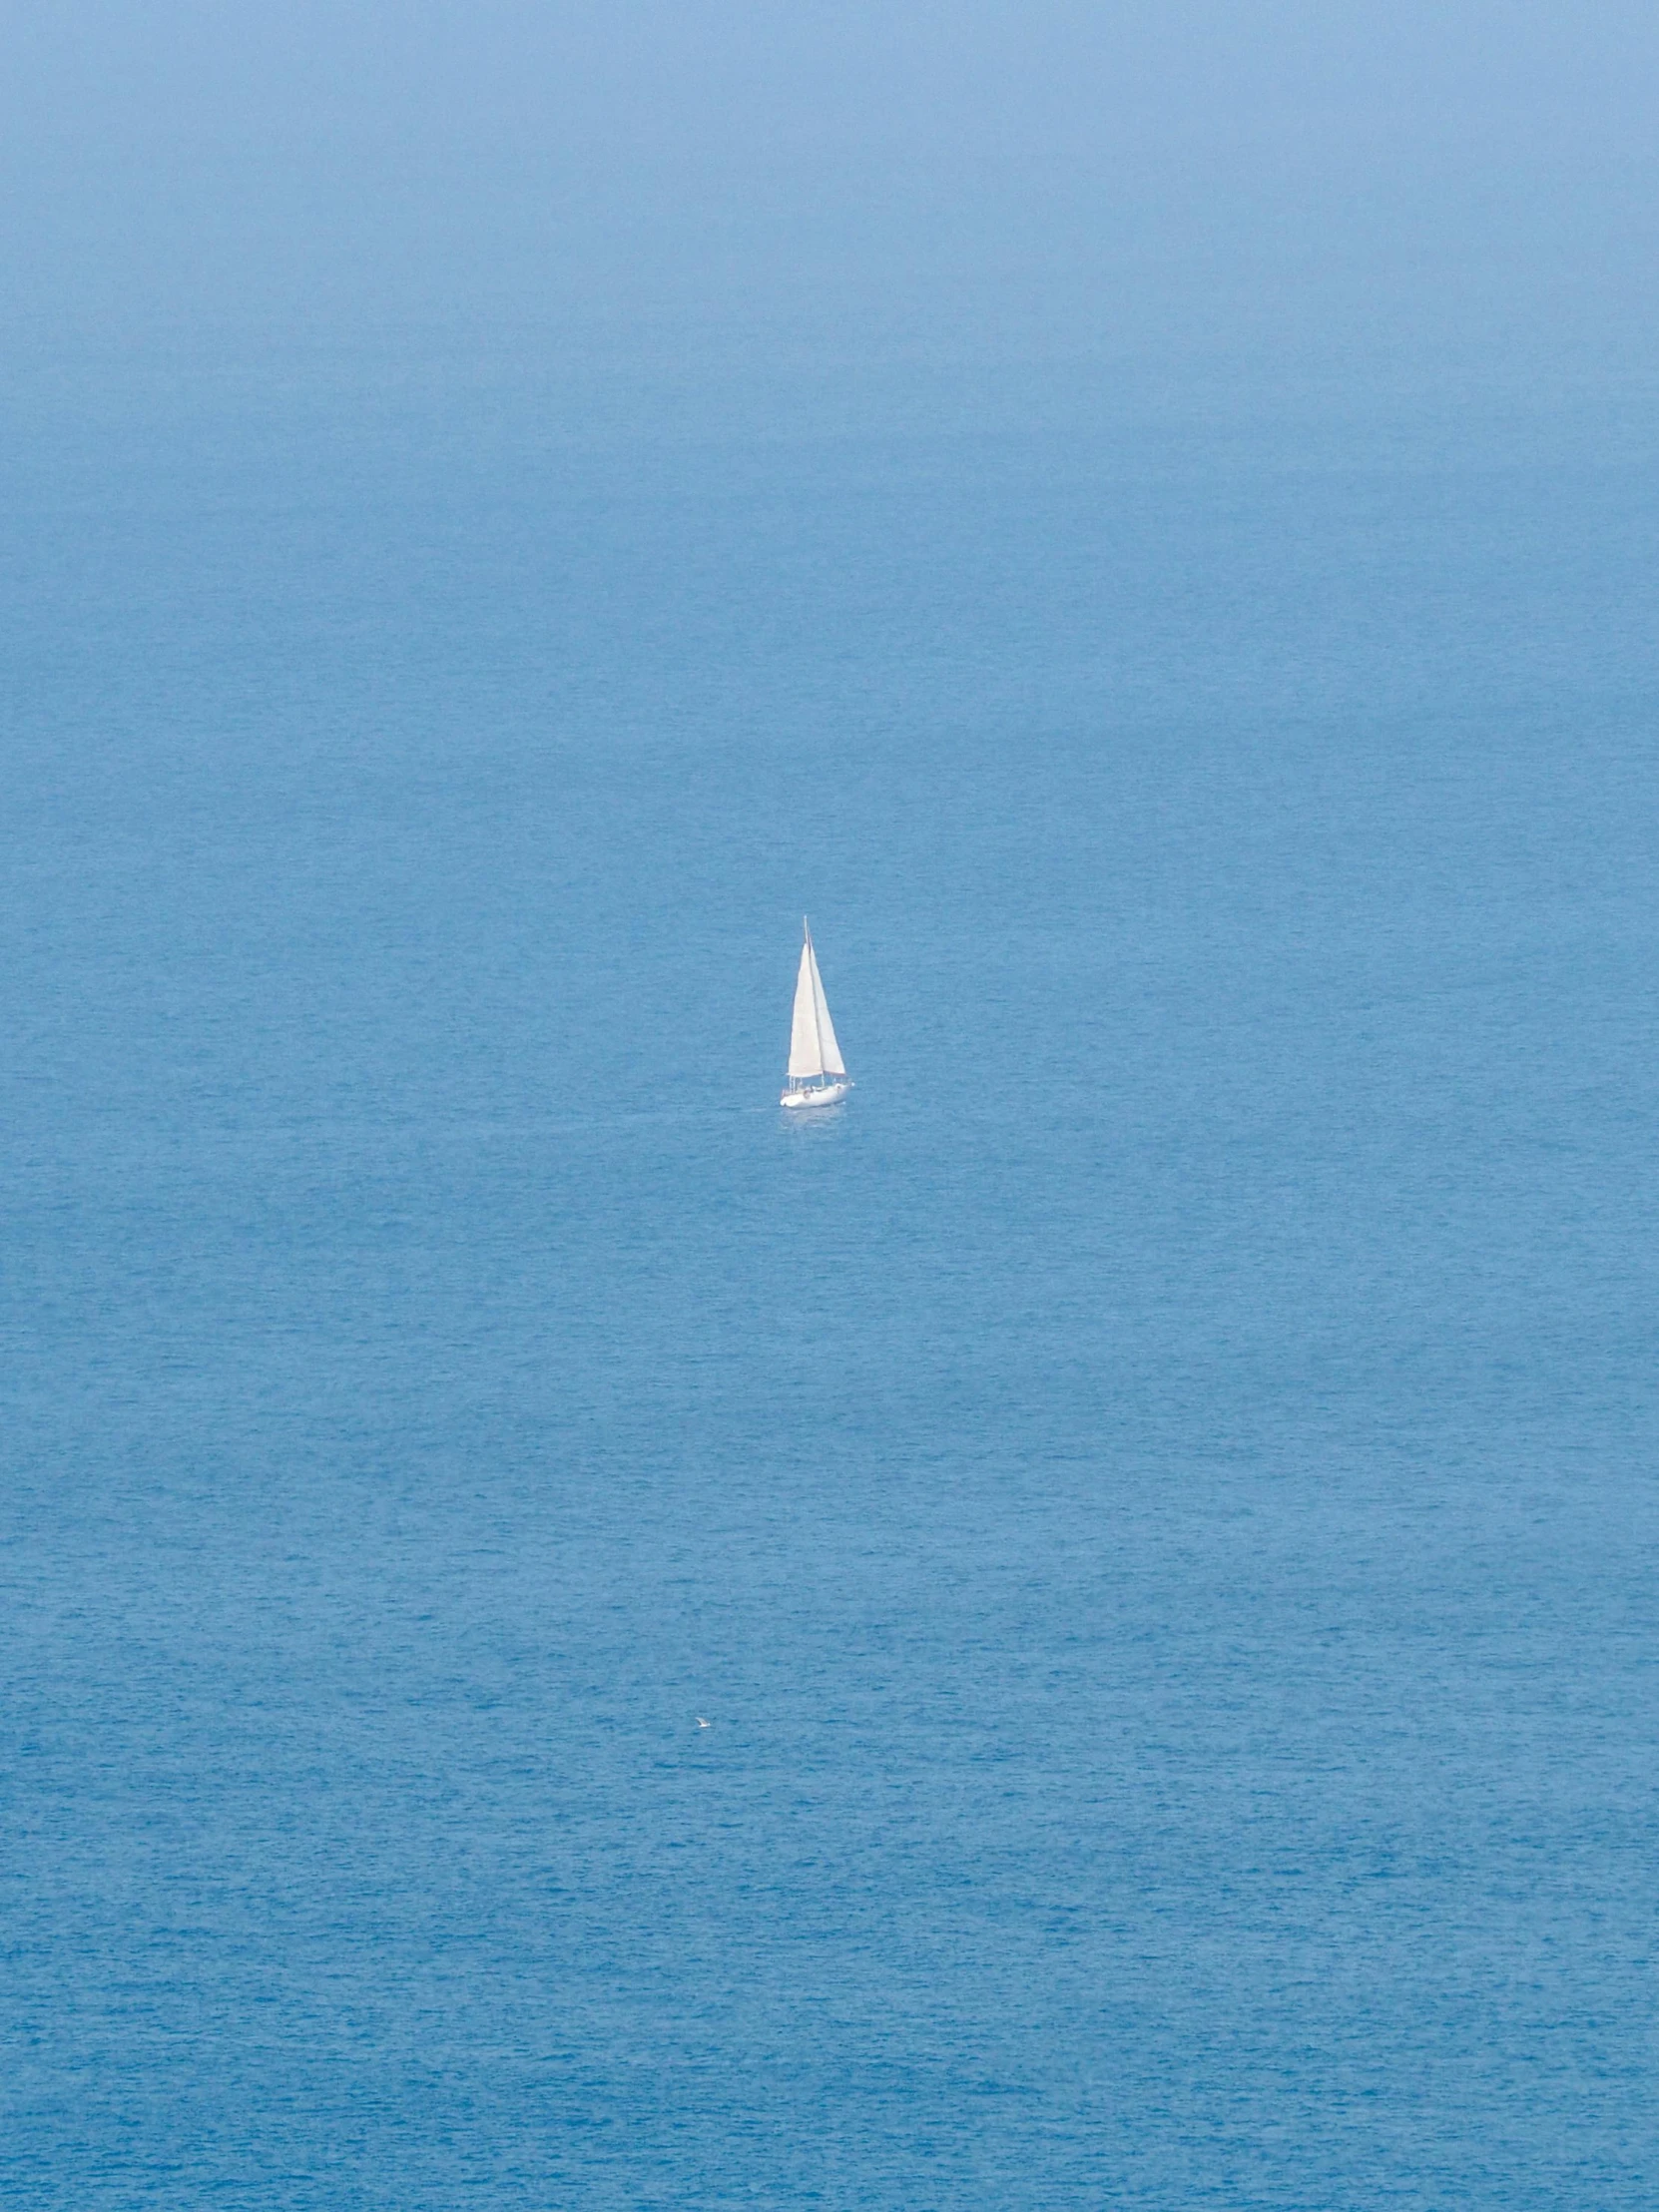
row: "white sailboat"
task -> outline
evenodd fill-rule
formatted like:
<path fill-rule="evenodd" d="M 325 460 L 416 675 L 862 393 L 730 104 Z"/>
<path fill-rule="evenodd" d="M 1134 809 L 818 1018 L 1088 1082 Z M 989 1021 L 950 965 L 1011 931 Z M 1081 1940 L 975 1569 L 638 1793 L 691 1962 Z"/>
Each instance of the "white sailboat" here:
<path fill-rule="evenodd" d="M 830 1105 L 843 1098 L 852 1086 L 846 1072 L 826 1001 L 809 925 L 804 921 L 804 942 L 795 997 L 787 1085 L 781 1096 L 781 1105 L 791 1109 Z"/>

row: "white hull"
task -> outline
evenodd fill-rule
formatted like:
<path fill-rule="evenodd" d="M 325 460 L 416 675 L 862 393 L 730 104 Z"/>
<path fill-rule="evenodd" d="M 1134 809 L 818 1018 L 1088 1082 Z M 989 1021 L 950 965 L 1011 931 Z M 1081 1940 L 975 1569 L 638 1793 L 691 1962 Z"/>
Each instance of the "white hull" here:
<path fill-rule="evenodd" d="M 827 1106 L 843 1099 L 852 1086 L 849 1080 L 839 1080 L 823 1086 L 788 1088 L 782 1093 L 780 1102 L 783 1107 L 793 1109 Z"/>

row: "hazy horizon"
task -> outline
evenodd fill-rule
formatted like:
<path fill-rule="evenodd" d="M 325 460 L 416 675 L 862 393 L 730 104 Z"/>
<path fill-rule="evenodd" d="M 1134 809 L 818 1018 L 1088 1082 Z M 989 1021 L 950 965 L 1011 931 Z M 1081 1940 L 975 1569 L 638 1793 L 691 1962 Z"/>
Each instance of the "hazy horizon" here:
<path fill-rule="evenodd" d="M 14 354 L 76 346 L 342 345 L 407 337 L 452 347 L 531 325 L 546 344 L 670 328 L 728 354 L 790 343 L 857 353 L 906 346 L 976 357 L 1062 350 L 1533 345 L 1617 347 L 1638 330 L 1655 236 L 1653 97 L 1659 32 L 1650 10 L 1477 7 L 1329 12 L 1309 6 L 1131 8 L 575 6 L 143 10 L 104 3 L 71 11 L 14 10 L 0 108 L 0 173 L 8 212 L 0 258 Z"/>

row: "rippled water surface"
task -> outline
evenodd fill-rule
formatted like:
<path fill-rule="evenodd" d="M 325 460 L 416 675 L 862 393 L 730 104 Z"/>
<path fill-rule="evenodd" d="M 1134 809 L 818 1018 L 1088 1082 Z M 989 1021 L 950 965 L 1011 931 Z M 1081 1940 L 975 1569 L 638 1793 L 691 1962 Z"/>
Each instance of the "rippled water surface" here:
<path fill-rule="evenodd" d="M 1656 1057 L 1654 448 L 1641 409 L 1229 381 L 1173 394 L 1073 368 L 968 388 L 937 371 L 627 381 L 310 362 L 287 378 L 195 369 L 108 397 L 95 363 L 27 393 L 9 490 L 0 1116 L 3 1141 L 4 2197 L 31 2208 L 964 2207 L 1638 2208 L 1653 2186 Z M 857 1090 L 799 1126 L 776 1107 L 803 909 Z"/>

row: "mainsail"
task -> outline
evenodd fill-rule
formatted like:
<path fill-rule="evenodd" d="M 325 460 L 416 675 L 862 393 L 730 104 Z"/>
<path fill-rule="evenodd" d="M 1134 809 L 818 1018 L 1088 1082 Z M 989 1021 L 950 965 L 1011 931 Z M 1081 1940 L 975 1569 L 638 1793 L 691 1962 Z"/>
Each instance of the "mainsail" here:
<path fill-rule="evenodd" d="M 788 1074 L 792 1082 L 807 1078 L 844 1075 L 845 1069 L 828 1008 L 809 929 L 805 937 L 795 998 Z"/>

